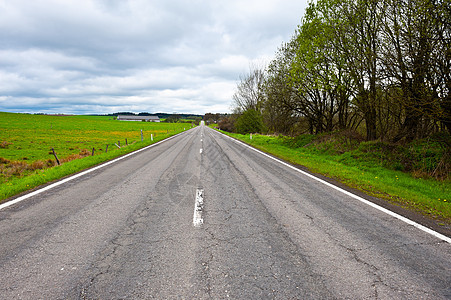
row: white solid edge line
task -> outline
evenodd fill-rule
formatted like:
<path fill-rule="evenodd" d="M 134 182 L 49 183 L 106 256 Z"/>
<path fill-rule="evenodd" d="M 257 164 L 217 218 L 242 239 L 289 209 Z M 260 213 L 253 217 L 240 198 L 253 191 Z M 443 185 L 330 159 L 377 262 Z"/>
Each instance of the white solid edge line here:
<path fill-rule="evenodd" d="M 332 184 L 313 175 L 299 169 L 264 152 L 250 146 L 240 141 L 219 132 L 224 136 L 248 148 L 284 165 L 298 172 L 315 180 L 328 186 L 349 196 L 374 208 L 389 215 L 417 228 L 438 238 L 451 244 L 451 238 L 437 232 L 427 227 L 417 223 L 407 218 L 389 210 L 374 203 L 352 193 Z"/>
<path fill-rule="evenodd" d="M 199 188 L 196 191 L 196 196 L 194 209 L 193 220 L 193 225 L 196 227 L 198 227 L 202 225 L 203 223 L 202 213 L 203 209 L 203 196 L 204 190 Z"/>
<path fill-rule="evenodd" d="M 162 143 L 178 136 L 190 130 L 187 130 L 158 142 L 137 150 L 112 160 L 104 163 L 100 165 L 74 175 L 70 177 L 66 178 L 35 191 L 22 196 L 10 201 L 4 203 L 0 205 L 0 210 L 6 208 L 29 198 L 60 185 L 87 174 L 102 168 L 133 155 Z"/>

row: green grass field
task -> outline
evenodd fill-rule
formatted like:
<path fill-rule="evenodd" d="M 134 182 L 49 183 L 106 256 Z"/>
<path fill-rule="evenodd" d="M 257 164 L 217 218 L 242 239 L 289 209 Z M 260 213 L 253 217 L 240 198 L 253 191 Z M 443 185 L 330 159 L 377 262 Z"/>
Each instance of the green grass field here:
<path fill-rule="evenodd" d="M 191 124 L 175 123 L 160 123 L 115 121 L 112 117 L 94 116 L 60 116 L 17 114 L 0 112 L 0 201 L 19 193 L 45 183 L 65 176 L 138 149 L 191 128 Z M 61 165 L 57 165 L 51 148 L 55 150 Z M 144 141 L 141 141 L 141 129 L 143 133 Z M 114 144 L 120 144 L 120 149 Z M 154 142 L 150 139 L 153 134 Z M 94 148 L 94 156 L 91 155 Z"/>
<path fill-rule="evenodd" d="M 223 132 L 245 142 L 259 149 L 277 156 L 292 163 L 305 166 L 311 171 L 333 178 L 349 186 L 360 190 L 370 195 L 385 199 L 390 202 L 409 209 L 415 210 L 438 220 L 444 224 L 451 224 L 451 183 L 449 179 L 441 180 L 430 178 L 418 178 L 409 173 L 397 170 L 395 165 L 393 170 L 372 157 L 360 148 L 342 153 L 323 149 L 325 144 L 312 145 L 313 136 L 306 136 L 296 139 L 281 137 L 258 135 L 253 135 L 252 139 L 247 135 L 234 134 Z M 370 147 L 377 143 L 363 143 L 360 147 Z M 340 145 L 334 145 L 335 150 Z M 379 152 L 375 151 L 372 155 Z"/>

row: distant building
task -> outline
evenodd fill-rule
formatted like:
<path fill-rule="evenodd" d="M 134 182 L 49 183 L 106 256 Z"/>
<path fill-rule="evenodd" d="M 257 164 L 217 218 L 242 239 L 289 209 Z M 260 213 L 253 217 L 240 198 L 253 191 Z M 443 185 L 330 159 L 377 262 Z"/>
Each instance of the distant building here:
<path fill-rule="evenodd" d="M 137 121 L 154 122 L 160 122 L 160 120 L 158 116 L 146 116 L 128 115 L 118 115 L 117 118 L 117 120 L 124 121 Z"/>

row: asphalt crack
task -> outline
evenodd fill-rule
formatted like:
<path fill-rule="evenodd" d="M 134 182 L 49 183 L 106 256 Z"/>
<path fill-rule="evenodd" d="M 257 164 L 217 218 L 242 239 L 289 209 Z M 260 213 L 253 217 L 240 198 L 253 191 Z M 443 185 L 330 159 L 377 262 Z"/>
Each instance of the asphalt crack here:
<path fill-rule="evenodd" d="M 141 226 L 148 218 L 150 209 L 147 203 L 144 203 L 144 205 L 138 206 L 127 219 L 123 228 L 114 238 L 112 238 L 104 249 L 98 253 L 97 258 L 92 262 L 90 267 L 92 275 L 85 282 L 82 286 L 79 293 L 79 299 L 89 299 L 90 290 L 99 282 L 101 282 L 101 277 L 107 276 L 111 273 L 119 269 L 113 265 L 116 260 L 117 262 L 117 257 L 126 256 L 130 249 L 136 245 L 136 238 L 146 227 Z"/>

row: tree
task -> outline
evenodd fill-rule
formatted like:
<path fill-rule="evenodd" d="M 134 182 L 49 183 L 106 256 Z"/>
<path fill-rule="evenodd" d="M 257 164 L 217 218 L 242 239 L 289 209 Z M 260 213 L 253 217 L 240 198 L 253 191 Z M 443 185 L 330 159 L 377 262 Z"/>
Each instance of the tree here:
<path fill-rule="evenodd" d="M 346 63 L 354 84 L 356 94 L 354 103 L 358 109 L 362 112 L 366 127 L 366 136 L 368 140 L 373 140 L 378 137 L 377 128 L 377 114 L 380 103 L 380 95 L 378 92 L 378 85 L 380 82 L 380 70 L 381 66 L 380 61 L 380 34 L 382 25 L 381 18 L 382 11 L 379 6 L 382 1 L 374 0 L 346 0 L 340 1 L 341 12 L 345 21 L 342 28 L 346 34 L 340 35 L 340 51 L 343 51 Z"/>
<path fill-rule="evenodd" d="M 242 112 L 248 110 L 255 110 L 261 112 L 262 106 L 263 100 L 264 102 L 263 89 L 264 79 L 265 75 L 262 69 L 251 66 L 249 74 L 242 77 L 240 75 L 240 81 L 237 86 L 237 90 L 233 96 L 233 106 Z"/>
<path fill-rule="evenodd" d="M 179 122 L 180 118 L 180 116 L 176 114 L 173 114 L 169 116 L 165 121 L 165 122 L 170 123 L 175 123 Z"/>
<path fill-rule="evenodd" d="M 290 133 L 301 124 L 305 123 L 311 133 L 319 133 L 340 129 L 365 130 L 367 141 L 379 138 L 396 142 L 422 138 L 436 132 L 446 130 L 451 133 L 451 37 L 451 2 L 440 0 L 318 0 L 310 2 L 300 25 L 291 40 L 279 49 L 275 58 L 265 71 L 253 70 L 241 80 L 233 99 L 236 111 L 241 113 L 251 109 L 261 113 L 268 129 L 273 132 Z"/>
<path fill-rule="evenodd" d="M 250 110 L 247 110 L 236 120 L 235 124 L 235 128 L 236 132 L 241 134 L 256 133 L 260 133 L 263 131 L 264 127 L 262 118 L 261 114 L 257 111 L 252 109 L 248 109 Z"/>
<path fill-rule="evenodd" d="M 297 42 L 297 48 L 296 55 L 291 65 L 292 84 L 296 91 L 297 98 L 296 103 L 297 111 L 306 117 L 310 125 L 310 133 L 328 132 L 338 128 L 344 129 L 349 124 L 352 115 L 349 111 L 352 82 L 341 51 L 338 51 L 338 37 L 340 37 L 342 17 L 337 11 L 338 7 L 334 0 L 310 2 L 301 24 L 298 29 L 296 38 Z"/>
<path fill-rule="evenodd" d="M 286 134 L 292 134 L 296 123 L 299 121 L 300 115 L 296 110 L 295 99 L 294 95 L 295 91 L 291 84 L 290 68 L 296 52 L 297 46 L 297 40 L 292 38 L 291 42 L 285 44 L 279 48 L 275 58 L 270 64 L 267 69 L 264 88 L 265 101 L 263 107 L 263 120 L 269 131 Z"/>
<path fill-rule="evenodd" d="M 210 113 L 206 113 L 204 116 L 204 122 L 205 120 L 206 124 L 217 123 L 221 118 L 221 114 L 217 113 L 216 114 Z"/>
<path fill-rule="evenodd" d="M 451 55 L 450 44 L 450 4 L 445 1 L 423 0 L 386 0 L 387 5 L 384 17 L 384 24 L 383 37 L 385 74 L 389 81 L 391 87 L 397 87 L 399 92 L 394 100 L 401 103 L 403 107 L 403 114 L 399 131 L 393 139 L 395 142 L 404 139 L 408 141 L 426 136 L 440 120 L 446 125 L 450 118 L 447 102 L 451 101 L 449 96 Z"/>

